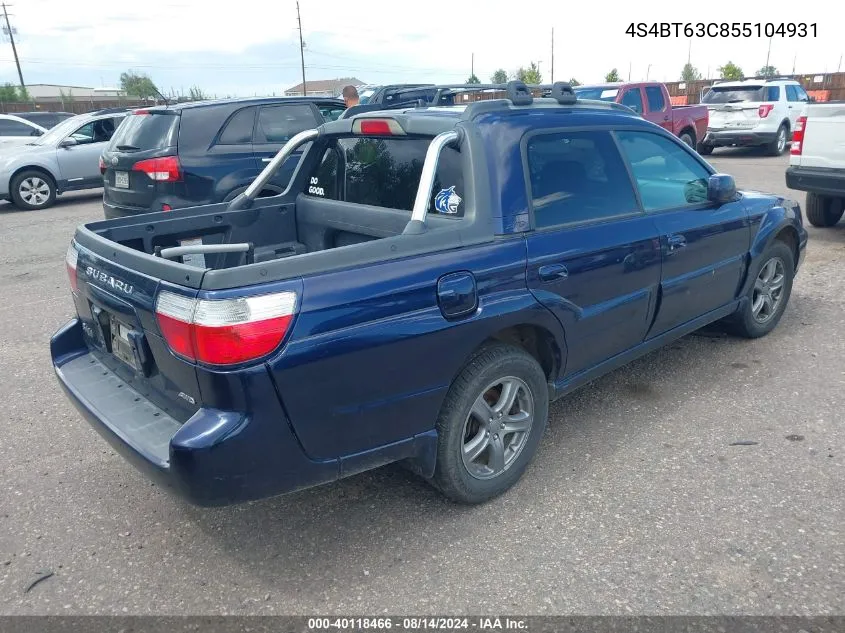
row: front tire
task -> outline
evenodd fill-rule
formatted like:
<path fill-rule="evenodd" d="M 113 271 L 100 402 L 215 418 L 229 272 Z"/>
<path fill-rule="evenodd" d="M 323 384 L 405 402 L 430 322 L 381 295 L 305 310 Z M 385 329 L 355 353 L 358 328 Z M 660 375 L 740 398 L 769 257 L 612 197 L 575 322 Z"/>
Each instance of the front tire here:
<path fill-rule="evenodd" d="M 438 433 L 437 461 L 432 483 L 451 499 L 460 503 L 479 504 L 502 494 L 518 481 L 536 453 L 548 420 L 548 390 L 545 374 L 536 359 L 520 348 L 497 343 L 486 347 L 474 355 L 452 385 L 446 397 L 436 426 Z"/>
<path fill-rule="evenodd" d="M 19 209 L 36 210 L 48 208 L 56 202 L 56 187 L 52 178 L 44 172 L 37 170 L 25 170 L 14 177 L 10 184 L 10 194 L 13 202 Z"/>
<path fill-rule="evenodd" d="M 834 226 L 839 222 L 845 211 L 845 198 L 826 196 L 808 192 L 806 195 L 806 211 L 807 219 L 813 226 L 823 228 Z"/>
<path fill-rule="evenodd" d="M 778 156 L 784 153 L 786 149 L 787 143 L 788 128 L 786 124 L 782 124 L 779 128 L 774 139 L 766 147 L 767 153 L 772 156 Z"/>
<path fill-rule="evenodd" d="M 764 251 L 752 273 L 755 281 L 748 293 L 744 306 L 734 317 L 731 328 L 735 334 L 747 338 L 759 338 L 769 333 L 776 327 L 784 312 L 791 294 L 794 276 L 794 257 L 792 249 L 782 241 L 775 241 Z"/>

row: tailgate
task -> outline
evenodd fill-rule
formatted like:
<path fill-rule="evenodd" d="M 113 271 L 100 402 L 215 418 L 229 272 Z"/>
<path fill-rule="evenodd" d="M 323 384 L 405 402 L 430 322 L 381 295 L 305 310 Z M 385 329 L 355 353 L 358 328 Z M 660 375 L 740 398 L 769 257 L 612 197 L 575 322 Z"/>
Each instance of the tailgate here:
<path fill-rule="evenodd" d="M 78 315 L 83 324 L 85 342 L 101 362 L 129 383 L 134 389 L 175 418 L 184 421 L 199 407 L 200 397 L 195 366 L 171 353 L 160 333 L 154 310 L 154 302 L 159 286 L 190 298 L 196 297 L 196 290 L 175 286 L 116 264 L 79 245 L 76 272 L 77 292 L 74 298 Z"/>
<path fill-rule="evenodd" d="M 839 104 L 813 104 L 808 106 L 806 112 L 807 119 L 805 123 L 800 155 L 791 157 L 791 164 L 807 167 L 814 167 L 845 170 L 845 103 Z"/>
<path fill-rule="evenodd" d="M 708 106 L 709 114 L 709 119 L 708 128 L 713 129 L 750 129 L 756 126 L 760 120 L 758 112 L 760 104 L 756 103 L 743 103 L 739 104 L 728 104 L 721 106 Z"/>

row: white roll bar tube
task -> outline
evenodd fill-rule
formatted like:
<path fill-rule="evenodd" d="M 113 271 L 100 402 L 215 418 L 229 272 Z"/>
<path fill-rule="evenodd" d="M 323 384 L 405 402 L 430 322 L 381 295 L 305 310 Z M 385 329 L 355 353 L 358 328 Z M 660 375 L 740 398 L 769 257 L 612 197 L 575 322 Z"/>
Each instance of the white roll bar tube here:
<path fill-rule="evenodd" d="M 285 144 L 244 192 L 244 196 L 250 200 L 254 200 L 286 160 L 300 145 L 313 140 L 319 136 L 319 131 L 316 129 L 309 129 L 301 132 L 295 135 Z"/>
<path fill-rule="evenodd" d="M 460 136 L 457 131 L 453 130 L 437 134 L 428 147 L 412 212 L 411 222 L 417 222 L 424 223 L 428 210 L 430 198 L 441 152 L 444 147 L 458 140 Z"/>

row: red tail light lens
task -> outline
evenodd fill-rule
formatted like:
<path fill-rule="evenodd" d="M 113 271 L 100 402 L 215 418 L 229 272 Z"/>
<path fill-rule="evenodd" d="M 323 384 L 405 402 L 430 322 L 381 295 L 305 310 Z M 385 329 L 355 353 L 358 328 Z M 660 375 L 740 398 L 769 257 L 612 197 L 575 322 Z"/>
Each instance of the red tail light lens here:
<path fill-rule="evenodd" d="M 77 266 L 78 258 L 78 252 L 73 243 L 71 243 L 66 254 L 66 266 L 71 288 L 74 294 L 78 292 Z"/>
<path fill-rule="evenodd" d="M 790 155 L 802 155 L 802 146 L 807 124 L 807 116 L 800 116 L 797 120 L 793 133 L 790 151 Z"/>
<path fill-rule="evenodd" d="M 157 297 L 156 311 L 161 332 L 173 352 L 187 359 L 213 365 L 234 365 L 258 359 L 272 352 L 284 339 L 296 310 L 297 296 L 293 291 L 250 297 L 220 300 L 191 299 L 162 290 Z"/>
<path fill-rule="evenodd" d="M 774 108 L 774 104 L 761 104 L 758 109 L 758 114 L 759 118 L 766 118 L 773 108 Z"/>
<path fill-rule="evenodd" d="M 172 209 L 171 205 L 167 204 L 168 203 L 163 203 L 162 206 L 162 211 L 165 212 L 171 211 Z"/>
<path fill-rule="evenodd" d="M 395 119 L 360 119 L 353 122 L 353 133 L 362 135 L 375 136 L 402 136 L 406 133 Z"/>
<path fill-rule="evenodd" d="M 99 170 L 102 176 L 104 173 L 105 175 L 106 167 L 103 157 L 101 157 L 103 156 L 99 157 Z"/>
<path fill-rule="evenodd" d="M 131 169 L 145 173 L 150 179 L 159 182 L 177 182 L 182 180 L 181 166 L 178 157 L 174 156 L 161 157 L 143 160 L 136 163 Z"/>

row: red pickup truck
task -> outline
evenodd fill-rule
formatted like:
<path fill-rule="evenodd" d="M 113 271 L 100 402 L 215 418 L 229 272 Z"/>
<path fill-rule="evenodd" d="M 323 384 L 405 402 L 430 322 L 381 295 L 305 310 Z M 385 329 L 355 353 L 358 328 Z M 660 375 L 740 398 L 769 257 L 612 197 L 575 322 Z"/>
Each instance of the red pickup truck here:
<path fill-rule="evenodd" d="M 696 148 L 701 139 L 705 136 L 708 124 L 709 116 L 707 107 L 703 105 L 683 106 L 672 106 L 668 92 L 664 84 L 657 82 L 635 82 L 625 83 L 619 82 L 578 86 L 574 88 L 577 96 L 583 99 L 591 99 L 616 102 L 628 106 L 640 114 L 646 119 L 672 132 L 691 147 Z"/>

